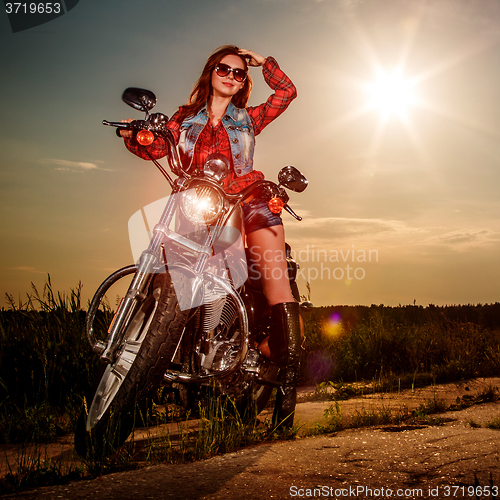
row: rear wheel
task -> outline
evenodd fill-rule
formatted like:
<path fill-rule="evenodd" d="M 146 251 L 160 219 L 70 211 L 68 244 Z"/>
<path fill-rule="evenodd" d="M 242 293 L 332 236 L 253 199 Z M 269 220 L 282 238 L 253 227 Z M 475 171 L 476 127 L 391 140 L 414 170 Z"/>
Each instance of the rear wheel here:
<path fill-rule="evenodd" d="M 246 419 L 256 418 L 266 407 L 275 387 L 279 369 L 276 365 L 266 364 L 261 369 L 259 378 L 270 383 L 259 383 L 258 381 L 254 381 L 250 390 L 246 397 L 238 401 L 236 405 L 240 415 Z"/>
<path fill-rule="evenodd" d="M 84 458 L 109 455 L 121 446 L 133 429 L 135 403 L 159 385 L 176 349 L 186 319 L 187 311 L 180 311 L 170 273 L 156 275 L 147 297 L 140 303 L 126 330 L 122 344 L 113 363 L 101 365 L 93 389 L 84 404 L 75 433 L 75 447 L 78 454 Z M 183 283 L 185 289 L 180 293 L 190 293 L 188 281 L 177 279 L 176 283 Z"/>
<path fill-rule="evenodd" d="M 279 369 L 276 365 L 267 365 L 264 369 L 261 375 L 262 379 L 271 382 L 270 384 L 261 384 L 257 383 L 252 395 L 252 398 L 254 402 L 257 414 L 261 413 L 265 408 L 270 398 L 275 386 L 278 377 L 278 373 Z"/>

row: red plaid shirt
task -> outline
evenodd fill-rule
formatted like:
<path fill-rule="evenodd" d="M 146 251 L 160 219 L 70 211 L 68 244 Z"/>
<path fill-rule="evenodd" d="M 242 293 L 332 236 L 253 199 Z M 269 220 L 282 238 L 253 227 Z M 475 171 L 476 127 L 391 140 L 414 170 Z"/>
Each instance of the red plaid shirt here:
<path fill-rule="evenodd" d="M 285 111 L 288 106 L 296 96 L 296 89 L 292 82 L 283 72 L 274 58 L 268 57 L 263 65 L 262 71 L 265 80 L 274 92 L 265 103 L 255 107 L 246 107 L 254 129 L 255 137 L 272 121 Z M 231 160 L 231 170 L 223 185 L 228 193 L 237 193 L 257 180 L 264 178 L 263 172 L 254 170 L 240 177 L 235 176 L 228 134 L 220 121 L 215 128 L 210 120 L 198 137 L 194 152 L 193 165 L 198 168 L 202 167 L 208 155 L 215 153 L 221 153 Z M 131 152 L 146 160 L 163 158 L 166 154 L 167 150 L 164 139 L 158 138 L 148 147 L 140 146 L 134 138 L 125 140 L 125 145 Z M 177 121 L 180 112 L 176 112 L 169 121 L 167 125 L 173 133 L 177 144 L 179 139 L 181 122 Z"/>

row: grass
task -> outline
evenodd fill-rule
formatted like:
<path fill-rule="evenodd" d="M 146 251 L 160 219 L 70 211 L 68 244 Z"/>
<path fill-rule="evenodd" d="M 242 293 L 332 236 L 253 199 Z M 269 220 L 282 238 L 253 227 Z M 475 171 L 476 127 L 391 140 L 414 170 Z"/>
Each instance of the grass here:
<path fill-rule="evenodd" d="M 360 410 L 348 419 L 342 412 L 340 403 L 350 398 L 380 392 L 394 392 L 448 381 L 479 377 L 496 376 L 500 371 L 500 303 L 490 305 L 435 307 L 401 306 L 397 307 L 369 306 L 316 308 L 305 319 L 307 343 L 302 365 L 301 384 L 317 384 L 311 399 L 332 401 L 323 426 L 318 426 L 317 432 L 334 432 L 350 426 L 395 425 L 426 419 L 431 423 L 433 411 L 439 411 L 439 401 L 429 401 L 421 408 L 413 411 L 385 408 Z M 82 398 L 91 384 L 99 359 L 91 353 L 85 334 L 85 311 L 81 302 L 81 283 L 67 294 L 55 292 L 49 276 L 41 291 L 33 285 L 24 302 L 7 295 L 8 307 L 0 312 L 0 443 L 45 443 L 74 430 Z M 42 448 L 22 447 L 16 464 L 8 477 L 13 489 L 47 481 L 62 481 L 74 475 L 94 475 L 142 464 L 205 458 L 279 436 L 268 422 L 257 423 L 237 415 L 228 400 L 224 403 L 214 398 L 201 408 L 199 424 L 195 430 L 187 424 L 187 417 L 176 421 L 176 436 L 165 434 L 148 440 L 146 456 L 138 458 L 134 441 L 109 458 L 86 463 L 81 470 L 52 460 L 43 455 Z M 463 395 L 450 409 L 461 409 L 473 404 L 492 400 L 499 395 L 492 388 L 474 399 Z M 98 316 L 96 328 L 105 332 L 114 311 L 105 304 Z M 154 419 L 144 416 L 148 426 L 172 415 L 161 417 L 157 414 Z M 295 431 L 279 438 L 294 436 Z M 371 384 L 357 382 L 371 379 Z M 491 421 L 492 428 L 499 423 Z"/>
<path fill-rule="evenodd" d="M 133 439 L 110 456 L 96 457 L 81 464 L 62 458 L 52 459 L 43 454 L 43 445 L 22 448 L 16 463 L 16 472 L 11 468 L 10 473 L 0 483 L 0 487 L 6 492 L 14 492 L 30 487 L 64 483 L 71 480 L 98 476 L 104 474 L 158 464 L 171 464 L 206 459 L 218 454 L 227 453 L 268 440 L 293 438 L 298 430 L 296 426 L 289 434 L 278 433 L 268 420 L 261 422 L 240 415 L 231 399 L 213 396 L 198 406 L 198 420 L 194 421 L 174 405 L 153 407 L 152 413 L 143 416 L 143 422 L 162 428 L 160 432 L 149 430 L 145 443 Z M 384 430 L 395 431 L 434 425 L 442 425 L 443 421 L 434 414 L 457 408 L 453 405 L 449 406 L 443 400 L 433 397 L 411 411 L 406 407 L 394 408 L 384 405 L 382 396 L 382 405 L 356 410 L 349 416 L 343 415 L 341 402 L 335 400 L 324 412 L 326 423 L 317 423 L 315 429 L 304 435 L 313 435 L 338 432 L 345 429 L 378 426 L 384 426 Z M 490 387 L 466 400 L 468 406 L 498 400 L 498 388 Z M 490 428 L 500 429 L 500 417 L 483 425 Z M 473 421 L 469 421 L 470 427 L 481 427 Z"/>
<path fill-rule="evenodd" d="M 91 354 L 85 334 L 85 313 L 81 305 L 81 283 L 67 295 L 54 292 L 49 277 L 41 292 L 32 284 L 32 290 L 25 301 L 16 303 L 12 296 L 7 296 L 10 309 L 0 311 L 0 340 L 2 347 L 0 354 L 0 443 L 39 442 L 49 441 L 61 434 L 69 432 L 73 429 L 78 414 L 81 397 L 91 384 L 98 361 L 97 357 Z M 111 310 L 103 310 L 100 315 L 103 323 L 111 316 Z"/>
<path fill-rule="evenodd" d="M 168 429 L 163 430 L 159 436 L 155 435 L 148 438 L 147 453 L 147 462 L 152 464 L 161 463 L 174 463 L 205 459 L 218 454 L 228 453 L 261 442 L 281 438 L 291 438 L 297 433 L 296 428 L 288 433 L 278 432 L 268 420 L 261 422 L 254 418 L 248 418 L 240 413 L 230 398 L 214 396 L 205 400 L 205 404 L 199 403 L 198 411 L 199 415 L 198 422 L 195 428 L 189 425 L 189 414 L 183 420 L 175 422 L 176 434 L 172 435 Z"/>
<path fill-rule="evenodd" d="M 84 468 L 79 464 L 72 460 L 65 457 L 52 458 L 48 456 L 46 446 L 37 444 L 33 446 L 28 446 L 22 445 L 18 452 L 14 463 L 10 463 L 7 457 L 5 457 L 9 472 L 4 477 L 0 478 L 0 494 L 5 494 L 23 490 L 27 488 L 34 488 L 54 484 L 64 484 L 74 480 L 81 479 L 84 475 Z"/>
<path fill-rule="evenodd" d="M 335 401 L 324 412 L 324 418 L 326 422 L 316 424 L 315 428 L 308 432 L 307 435 L 314 435 L 326 433 L 333 433 L 347 429 L 377 426 L 396 426 L 389 429 L 394 431 L 404 429 L 408 426 L 430 426 L 443 425 L 444 421 L 441 417 L 434 417 L 434 415 L 450 411 L 458 411 L 476 405 L 498 401 L 500 397 L 499 389 L 491 385 L 475 395 L 465 396 L 458 398 L 456 403 L 450 405 L 443 399 L 434 397 L 427 400 L 411 411 L 405 406 L 395 408 L 385 405 L 382 395 L 379 404 L 373 404 L 367 408 L 355 409 L 350 416 L 345 416 L 342 411 L 341 404 L 335 397 L 335 393 L 330 391 L 324 392 L 325 400 Z M 355 398 L 370 393 L 376 384 L 370 383 L 365 393 L 362 384 L 357 383 L 354 390 L 348 390 Z M 500 429 L 500 416 L 483 426 L 494 429 Z M 321 385 L 312 399 L 317 401 L 325 386 Z M 470 419 L 467 424 L 475 429 L 482 426 Z M 340 391 L 343 400 L 350 398 L 345 398 L 345 392 Z M 336 388 L 336 384 L 330 384 L 329 387 Z"/>
<path fill-rule="evenodd" d="M 467 425 L 468 425 L 472 428 L 480 428 L 484 427 L 489 429 L 500 430 L 500 417 L 497 417 L 483 424 L 477 423 L 474 419 L 470 419 L 467 421 Z"/>
<path fill-rule="evenodd" d="M 160 464 L 182 463 L 206 459 L 219 454 L 227 453 L 262 442 L 280 439 L 292 439 L 298 431 L 297 426 L 288 431 L 279 431 L 267 420 L 261 422 L 256 419 L 241 415 L 231 399 L 226 397 L 214 396 L 199 404 L 197 420 L 191 419 L 189 414 L 182 415 L 181 410 L 170 407 L 167 412 L 153 411 L 151 416 L 143 416 L 147 427 L 150 424 L 161 427 L 161 431 L 152 433 L 150 427 L 145 441 L 134 439 L 140 429 L 135 429 L 131 440 L 111 454 L 95 454 L 93 457 L 80 462 L 61 457 L 56 459 L 49 458 L 42 445 L 31 447 L 22 445 L 14 464 L 9 464 L 9 472 L 0 482 L 0 493 L 10 493 L 28 488 L 64 483 L 76 479 L 94 478 L 106 474 Z"/>
<path fill-rule="evenodd" d="M 402 306 L 398 307 L 370 306 L 316 308 L 305 319 L 307 343 L 302 365 L 301 384 L 318 384 L 316 398 L 331 397 L 340 400 L 350 397 L 360 391 L 382 392 L 415 388 L 441 382 L 481 376 L 494 376 L 500 372 L 500 303 L 490 305 L 435 307 Z M 25 301 L 16 302 L 12 296 L 7 295 L 8 309 L 0 311 L 0 340 L 2 344 L 0 355 L 0 443 L 31 442 L 44 442 L 73 429 L 80 405 L 80 398 L 91 384 L 98 360 L 90 351 L 84 332 L 85 313 L 81 303 L 81 283 L 67 295 L 54 291 L 49 276 L 41 292 L 33 285 Z M 98 318 L 104 332 L 114 312 L 106 305 Z M 373 380 L 371 387 L 357 388 L 356 380 Z M 336 326 L 332 327 L 331 317 L 336 317 Z"/>
<path fill-rule="evenodd" d="M 491 402 L 495 402 L 500 400 L 500 390 L 496 387 L 490 386 L 473 398 L 467 398 L 465 402 L 463 401 L 457 402 L 458 408 L 454 407 L 453 409 L 462 409 L 477 404 L 481 404 Z M 496 430 L 500 430 L 500 417 L 497 417 L 483 424 L 478 423 L 472 419 L 468 420 L 467 423 L 471 428 L 480 428 L 482 427 Z"/>
<path fill-rule="evenodd" d="M 368 408 L 357 409 L 348 417 L 343 417 L 341 406 L 337 401 L 324 411 L 324 417 L 327 421 L 326 424 L 316 423 L 316 427 L 307 435 L 313 435 L 338 432 L 342 430 L 378 426 L 389 426 L 442 425 L 442 419 L 430 417 L 435 413 L 440 413 L 446 409 L 446 403 L 433 400 L 429 400 L 413 411 L 409 411 L 407 407 L 391 408 L 382 404 L 380 407 L 372 406 Z M 396 427 L 390 430 L 398 430 Z"/>
<path fill-rule="evenodd" d="M 500 371 L 500 303 L 487 305 L 434 307 L 406 306 L 393 307 L 375 306 L 345 306 L 316 308 L 306 319 L 307 350 L 301 378 L 307 384 L 321 383 L 327 380 L 342 380 L 349 383 L 358 380 L 377 380 L 397 386 L 398 382 L 404 387 L 428 385 L 435 383 L 479 377 L 496 376 Z"/>
<path fill-rule="evenodd" d="M 497 417 L 484 424 L 485 427 L 491 429 L 500 430 L 500 417 Z"/>
<path fill-rule="evenodd" d="M 459 411 L 475 405 L 491 402 L 497 402 L 500 398 L 500 392 L 498 388 L 494 386 L 490 385 L 478 394 L 474 395 L 465 395 L 461 397 L 463 398 L 458 397 L 455 404 L 451 405 L 449 408 L 450 410 Z"/>

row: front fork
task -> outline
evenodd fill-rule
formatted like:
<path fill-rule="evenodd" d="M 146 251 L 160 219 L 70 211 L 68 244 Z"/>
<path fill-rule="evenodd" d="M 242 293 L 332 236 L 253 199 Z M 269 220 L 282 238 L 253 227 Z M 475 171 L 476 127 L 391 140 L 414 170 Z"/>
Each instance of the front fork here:
<path fill-rule="evenodd" d="M 137 305 L 147 296 L 146 292 L 156 271 L 161 261 L 161 246 L 165 236 L 166 231 L 173 217 L 175 210 L 175 196 L 170 196 L 165 207 L 159 222 L 155 227 L 153 231 L 153 236 L 147 249 L 142 253 L 133 279 L 124 298 L 119 305 L 117 312 L 108 330 L 108 335 L 105 346 L 101 354 L 101 360 L 109 364 L 113 362 L 115 357 L 116 352 L 123 338 L 127 326 L 136 311 Z"/>
<path fill-rule="evenodd" d="M 170 196 L 158 223 L 153 230 L 153 236 L 148 247 L 141 255 L 135 275 L 124 298 L 119 305 L 117 312 L 108 330 L 108 336 L 105 345 L 101 343 L 94 350 L 101 354 L 101 360 L 109 364 L 113 362 L 118 348 L 121 344 L 128 324 L 135 313 L 139 303 L 146 298 L 148 288 L 154 275 L 159 271 L 164 272 L 163 265 L 167 264 L 161 260 L 162 245 L 166 238 L 170 239 L 180 245 L 197 252 L 199 256 L 193 270 L 196 277 L 193 286 L 193 298 L 203 283 L 202 271 L 211 252 L 210 242 L 211 238 L 209 230 L 206 245 L 201 245 L 189 239 L 170 230 L 169 227 L 176 209 L 176 196 Z M 182 187 L 179 183 L 178 190 Z"/>
<path fill-rule="evenodd" d="M 109 364 L 113 362 L 117 348 L 120 344 L 127 326 L 136 310 L 136 306 L 147 296 L 145 292 L 150 284 L 153 274 L 150 270 L 155 266 L 158 261 L 157 256 L 144 252 L 141 257 L 138 268 L 132 281 L 124 298 L 121 302 L 114 318 L 108 330 L 108 335 L 105 348 L 101 355 L 101 360 Z"/>

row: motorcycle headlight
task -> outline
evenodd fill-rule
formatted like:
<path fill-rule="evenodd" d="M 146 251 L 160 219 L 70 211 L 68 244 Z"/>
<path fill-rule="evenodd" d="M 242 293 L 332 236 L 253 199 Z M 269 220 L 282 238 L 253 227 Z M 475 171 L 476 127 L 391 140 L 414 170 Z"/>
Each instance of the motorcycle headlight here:
<path fill-rule="evenodd" d="M 215 189 L 209 186 L 198 186 L 194 188 L 189 189 L 182 194 L 181 205 L 181 209 L 187 219 L 196 224 L 205 224 L 209 225 L 216 221 L 223 209 L 223 199 L 221 194 Z"/>

